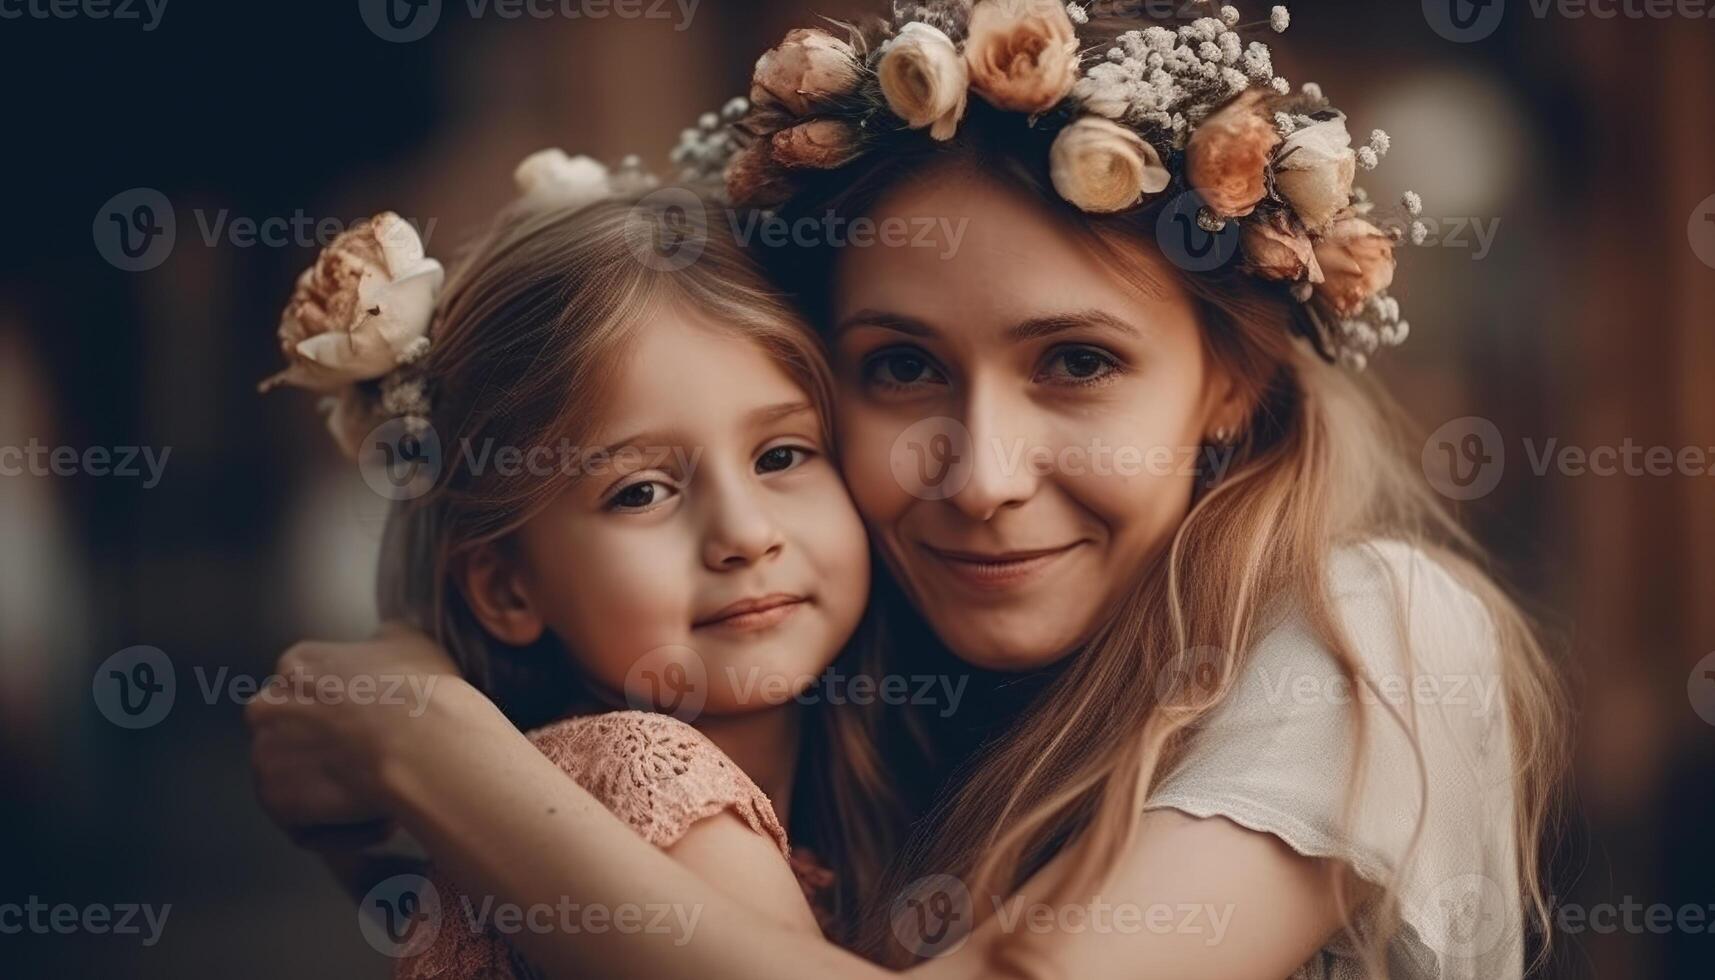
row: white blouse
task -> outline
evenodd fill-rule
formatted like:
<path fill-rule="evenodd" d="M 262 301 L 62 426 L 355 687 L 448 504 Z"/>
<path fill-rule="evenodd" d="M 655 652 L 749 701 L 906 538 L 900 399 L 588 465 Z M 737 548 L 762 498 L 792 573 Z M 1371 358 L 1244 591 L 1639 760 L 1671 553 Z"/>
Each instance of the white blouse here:
<path fill-rule="evenodd" d="M 1273 834 L 1302 855 L 1342 859 L 1366 880 L 1396 887 L 1403 925 L 1387 948 L 1388 975 L 1399 980 L 1518 980 L 1522 973 L 1522 910 L 1514 853 L 1512 764 L 1500 662 L 1492 624 L 1481 602 L 1424 552 L 1395 541 L 1379 541 L 1337 552 L 1330 567 L 1335 610 L 1371 687 L 1353 689 L 1301 614 L 1287 611 L 1257 645 L 1251 663 L 1193 738 L 1188 757 L 1152 794 L 1147 807 L 1176 809 L 1197 817 L 1221 816 L 1249 829 Z M 1341 933 L 1293 975 L 1293 980 L 1355 980 L 1366 975 L 1349 940 Z M 1351 709 L 1354 701 L 1364 710 L 1362 781 L 1352 810 L 1353 749 L 1360 743 Z"/>

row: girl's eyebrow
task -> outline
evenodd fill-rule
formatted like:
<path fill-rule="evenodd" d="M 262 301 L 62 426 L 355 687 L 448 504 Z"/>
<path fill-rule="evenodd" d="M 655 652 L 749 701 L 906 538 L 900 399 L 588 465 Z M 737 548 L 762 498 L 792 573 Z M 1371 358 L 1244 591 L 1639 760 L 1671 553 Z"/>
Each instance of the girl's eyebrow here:
<path fill-rule="evenodd" d="M 800 414 L 816 412 L 814 405 L 808 399 L 796 399 L 755 408 L 746 413 L 742 424 L 747 427 L 762 427 Z M 640 432 L 598 448 L 596 452 L 610 457 L 625 449 L 657 449 L 677 444 L 682 438 L 682 434 L 667 430 L 655 430 L 647 432 Z"/>
<path fill-rule="evenodd" d="M 799 414 L 815 412 L 815 408 L 808 400 L 799 399 L 756 408 L 747 414 L 747 422 L 752 426 L 764 426 Z"/>

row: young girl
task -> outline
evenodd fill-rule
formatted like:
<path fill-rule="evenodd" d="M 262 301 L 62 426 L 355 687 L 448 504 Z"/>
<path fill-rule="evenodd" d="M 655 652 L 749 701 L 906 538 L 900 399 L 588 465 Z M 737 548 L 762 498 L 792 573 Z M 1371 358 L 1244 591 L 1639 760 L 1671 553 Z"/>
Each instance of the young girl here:
<path fill-rule="evenodd" d="M 789 867 L 786 831 L 803 719 L 797 699 L 854 635 L 868 595 L 868 556 L 862 528 L 829 459 L 827 370 L 815 338 L 775 300 L 730 240 L 709 235 L 692 263 L 663 263 L 648 232 L 668 225 L 649 197 L 608 194 L 589 162 L 539 155 L 519 169 L 527 196 L 472 247 L 445 286 L 408 225 L 388 214 L 334 242 L 299 283 L 280 330 L 291 367 L 274 381 L 340 391 L 330 423 L 340 443 L 371 466 L 437 457 L 445 473 L 423 497 L 395 505 L 382 569 L 384 611 L 440 636 L 468 676 L 525 726 L 560 718 L 529 733 L 537 748 L 646 839 L 732 897 L 785 928 L 816 934 L 817 922 Z M 440 880 L 438 922 L 418 921 L 400 977 L 472 977 L 533 972 L 488 924 L 503 923 L 492 902 L 457 893 Z M 843 758 L 864 755 L 829 718 L 820 738 L 844 738 Z"/>

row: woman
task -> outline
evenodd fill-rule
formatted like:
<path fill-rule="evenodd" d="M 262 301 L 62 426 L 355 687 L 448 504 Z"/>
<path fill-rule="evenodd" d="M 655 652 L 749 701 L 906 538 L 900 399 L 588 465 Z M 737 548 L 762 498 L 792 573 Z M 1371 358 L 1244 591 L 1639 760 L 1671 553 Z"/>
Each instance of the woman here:
<path fill-rule="evenodd" d="M 758 63 L 752 106 L 734 135 L 690 142 L 684 160 L 723 167 L 737 202 L 778 206 L 780 218 L 963 228 L 957 249 L 822 246 L 779 254 L 780 275 L 827 332 L 835 368 L 842 471 L 896 589 L 945 650 L 968 667 L 1040 678 L 967 756 L 958 723 L 928 729 L 935 746 L 962 763 L 881 884 L 847 920 L 852 947 L 885 965 L 948 975 L 1223 977 L 1519 977 L 1527 920 L 1544 912 L 1534 853 L 1557 769 L 1558 687 L 1520 615 L 1474 566 L 1450 550 L 1464 542 L 1400 451 L 1384 399 L 1345 370 L 1406 333 L 1386 289 L 1394 242 L 1368 222 L 1350 175 L 1386 151 L 1384 134 L 1354 152 L 1342 120 L 1312 87 L 1288 99 L 1262 45 L 1241 46 L 1229 7 L 1176 31 L 1076 32 L 1083 8 L 1029 0 L 922 4 L 852 45 L 820 32 L 796 31 Z M 448 678 L 418 726 L 376 706 L 278 704 L 257 709 L 259 774 L 279 820 L 295 827 L 386 814 L 406 825 L 456 878 L 518 904 L 671 902 L 700 908 L 701 924 L 682 944 L 614 933 L 519 934 L 517 943 L 549 971 L 608 976 L 872 976 L 873 962 L 760 921 L 644 844 L 545 761 L 474 689 Z M 314 673 L 449 671 L 432 645 L 406 635 L 352 648 L 301 645 L 282 666 Z"/>

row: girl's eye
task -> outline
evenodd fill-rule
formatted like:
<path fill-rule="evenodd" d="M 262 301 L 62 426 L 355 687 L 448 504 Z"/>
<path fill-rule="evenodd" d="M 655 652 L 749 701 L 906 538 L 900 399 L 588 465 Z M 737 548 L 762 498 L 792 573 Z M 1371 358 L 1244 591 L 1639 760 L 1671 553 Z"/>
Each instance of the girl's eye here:
<path fill-rule="evenodd" d="M 1079 385 L 1100 383 L 1120 370 L 1120 366 L 1115 358 L 1097 349 L 1085 347 L 1071 347 L 1055 352 L 1050 358 L 1040 377 L 1052 383 Z"/>
<path fill-rule="evenodd" d="M 643 481 L 624 487 L 607 500 L 606 509 L 618 511 L 627 510 L 645 510 L 667 499 L 671 494 L 671 488 L 661 481 Z"/>
<path fill-rule="evenodd" d="M 798 465 L 809 458 L 811 452 L 805 448 L 794 446 L 778 446 L 765 451 L 759 457 L 756 463 L 756 472 L 765 474 L 785 471 Z"/>
<path fill-rule="evenodd" d="M 893 349 L 876 354 L 863 366 L 864 382 L 886 388 L 903 388 L 917 385 L 944 383 L 944 379 L 926 355 L 912 349 Z"/>

